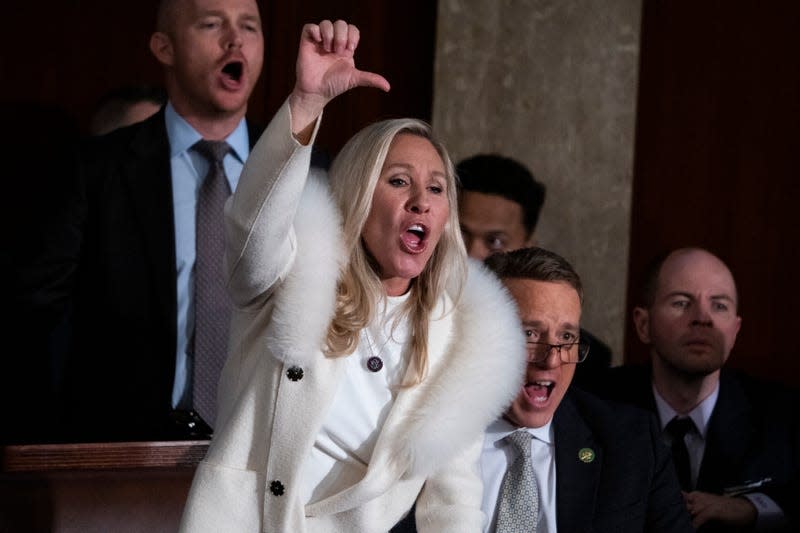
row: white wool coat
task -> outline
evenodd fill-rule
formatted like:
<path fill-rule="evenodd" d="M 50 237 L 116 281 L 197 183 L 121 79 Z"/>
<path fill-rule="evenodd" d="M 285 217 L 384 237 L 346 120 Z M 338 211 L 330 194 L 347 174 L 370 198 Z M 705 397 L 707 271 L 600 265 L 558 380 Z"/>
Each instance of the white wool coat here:
<path fill-rule="evenodd" d="M 209 452 L 196 471 L 180 530 L 196 532 L 386 532 L 416 503 L 417 528 L 421 532 L 478 532 L 482 530 L 481 487 L 478 464 L 483 431 L 502 412 L 519 390 L 526 360 L 523 339 L 514 304 L 497 279 L 477 264 L 470 265 L 467 283 L 455 307 L 448 296 L 441 305 L 450 312 L 433 314 L 429 334 L 429 372 L 422 384 L 399 391 L 377 439 L 369 464 L 359 482 L 325 499 L 307 504 L 300 498 L 303 468 L 345 368 L 345 358 L 327 358 L 320 350 L 334 312 L 337 277 L 342 260 L 339 215 L 323 179 L 309 177 L 310 146 L 302 146 L 291 136 L 289 108 L 282 106 L 249 157 L 236 192 L 226 207 L 227 264 L 234 307 L 229 356 L 220 381 L 218 416 Z"/>

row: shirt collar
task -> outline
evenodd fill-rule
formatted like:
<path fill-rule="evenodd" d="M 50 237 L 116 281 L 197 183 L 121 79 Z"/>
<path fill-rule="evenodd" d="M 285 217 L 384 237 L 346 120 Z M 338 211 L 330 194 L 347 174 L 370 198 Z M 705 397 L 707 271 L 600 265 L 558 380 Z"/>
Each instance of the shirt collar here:
<path fill-rule="evenodd" d="M 709 421 L 719 395 L 719 384 L 718 382 L 712 392 L 692 410 L 687 414 L 692 420 L 701 436 L 705 439 L 707 432 Z M 662 430 L 678 414 L 666 401 L 659 393 L 653 384 L 653 392 Z"/>
<path fill-rule="evenodd" d="M 174 157 L 186 151 L 203 137 L 183 118 L 177 113 L 172 104 L 168 102 L 165 109 L 166 128 L 170 146 L 170 157 Z M 232 133 L 225 139 L 231 147 L 234 155 L 243 163 L 249 154 L 249 136 L 245 119 L 242 119 Z"/>
<path fill-rule="evenodd" d="M 505 446 L 501 441 L 509 434 L 519 429 L 523 429 L 529 433 L 535 438 L 550 446 L 554 441 L 554 433 L 552 425 L 552 420 L 540 428 L 516 427 L 504 418 L 499 418 L 492 423 L 486 430 L 487 442 L 491 443 L 495 447 L 500 447 Z"/>

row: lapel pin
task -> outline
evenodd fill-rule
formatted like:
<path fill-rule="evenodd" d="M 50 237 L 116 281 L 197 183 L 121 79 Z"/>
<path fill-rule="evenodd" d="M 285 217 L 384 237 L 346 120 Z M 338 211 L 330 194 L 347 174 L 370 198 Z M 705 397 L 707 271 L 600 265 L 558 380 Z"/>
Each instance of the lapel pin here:
<path fill-rule="evenodd" d="M 596 456 L 595 451 L 590 448 L 583 448 L 578 451 L 578 459 L 584 463 L 589 463 L 593 462 Z"/>

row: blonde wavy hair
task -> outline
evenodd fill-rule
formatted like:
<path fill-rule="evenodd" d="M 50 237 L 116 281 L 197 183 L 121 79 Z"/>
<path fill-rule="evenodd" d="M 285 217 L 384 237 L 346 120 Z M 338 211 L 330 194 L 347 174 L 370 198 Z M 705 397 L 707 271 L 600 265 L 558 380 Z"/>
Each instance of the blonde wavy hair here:
<path fill-rule="evenodd" d="M 371 322 L 379 305 L 386 304 L 386 294 L 371 256 L 363 244 L 362 232 L 371 208 L 373 195 L 392 141 L 399 134 L 417 135 L 430 141 L 444 163 L 449 214 L 443 233 L 431 257 L 420 275 L 411 282 L 411 292 L 399 318 L 409 320 L 411 336 L 411 353 L 410 370 L 401 386 L 406 387 L 418 384 L 425 378 L 428 367 L 428 333 L 431 314 L 449 286 L 451 299 L 457 303 L 466 277 L 466 252 L 460 233 L 458 220 L 456 176 L 452 162 L 443 144 L 433 137 L 430 125 L 415 119 L 393 119 L 375 123 L 363 129 L 350 139 L 334 161 L 330 170 L 331 190 L 342 214 L 344 246 L 349 260 L 343 267 L 338 281 L 336 312 L 328 330 L 325 349 L 326 356 L 336 357 L 352 354 L 358 345 L 361 330 Z"/>

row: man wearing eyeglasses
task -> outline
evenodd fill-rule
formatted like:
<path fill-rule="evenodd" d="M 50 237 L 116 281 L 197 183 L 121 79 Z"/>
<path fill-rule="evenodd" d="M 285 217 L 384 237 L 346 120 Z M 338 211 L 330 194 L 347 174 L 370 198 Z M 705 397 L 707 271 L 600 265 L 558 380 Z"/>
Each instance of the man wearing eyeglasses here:
<path fill-rule="evenodd" d="M 523 329 L 527 340 L 529 361 L 522 389 L 505 414 L 487 429 L 481 461 L 484 490 L 482 508 L 486 515 L 485 532 L 534 531 L 538 533 L 587 530 L 629 532 L 692 531 L 688 514 L 683 503 L 669 452 L 661 441 L 655 419 L 642 410 L 612 404 L 570 386 L 577 364 L 586 359 L 588 350 L 579 337 L 582 294 L 581 280 L 568 262 L 554 253 L 538 248 L 528 248 L 490 257 L 486 263 L 501 279 L 517 303 Z"/>
<path fill-rule="evenodd" d="M 483 262 L 489 255 L 537 245 L 536 229 L 546 196 L 546 188 L 525 165 L 514 159 L 497 154 L 478 154 L 460 161 L 455 168 L 459 177 L 459 218 L 462 237 L 469 256 Z M 579 386 L 590 385 L 611 366 L 612 351 L 604 342 L 585 330 L 581 330 L 580 335 L 591 348 L 591 357 L 576 369 L 574 380 Z"/>

